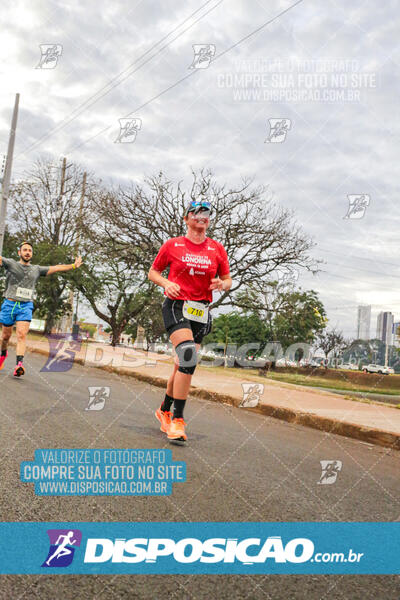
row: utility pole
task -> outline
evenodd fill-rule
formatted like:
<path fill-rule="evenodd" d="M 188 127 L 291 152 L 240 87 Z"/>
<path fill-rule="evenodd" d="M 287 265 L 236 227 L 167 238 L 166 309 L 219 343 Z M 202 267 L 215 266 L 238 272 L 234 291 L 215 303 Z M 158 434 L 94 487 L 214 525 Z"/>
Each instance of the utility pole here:
<path fill-rule="evenodd" d="M 2 252 L 3 247 L 5 228 L 7 205 L 11 175 L 13 156 L 18 114 L 19 101 L 20 93 L 16 94 L 9 139 L 8 148 L 4 176 L 2 182 L 2 187 L 0 207 L 0 256 Z"/>
<path fill-rule="evenodd" d="M 79 252 L 81 233 L 82 217 L 84 201 L 86 190 L 86 186 L 87 174 L 88 173 L 84 172 L 83 177 L 81 198 L 80 199 L 80 203 L 79 214 L 77 222 L 77 230 L 75 248 L 75 256 L 77 256 Z M 77 320 L 78 300 L 75 314 L 74 314 L 74 292 L 71 288 L 69 295 L 69 302 L 71 306 L 72 311 L 67 321 L 66 332 L 72 329 L 73 322 L 75 325 Z"/>

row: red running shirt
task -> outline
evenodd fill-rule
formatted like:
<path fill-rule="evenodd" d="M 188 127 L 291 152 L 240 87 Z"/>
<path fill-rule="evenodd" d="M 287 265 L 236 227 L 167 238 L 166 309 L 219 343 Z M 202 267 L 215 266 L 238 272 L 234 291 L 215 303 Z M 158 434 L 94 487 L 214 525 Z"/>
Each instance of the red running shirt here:
<path fill-rule="evenodd" d="M 180 294 L 176 299 L 197 301 L 202 300 L 212 301 L 212 290 L 208 289 L 211 284 L 211 279 L 217 276 L 223 276 L 229 274 L 229 265 L 227 253 L 222 244 L 209 238 L 200 244 L 194 243 L 184 236 L 170 239 L 162 245 L 151 267 L 161 273 L 169 266 L 170 268 L 168 280 L 180 285 Z"/>

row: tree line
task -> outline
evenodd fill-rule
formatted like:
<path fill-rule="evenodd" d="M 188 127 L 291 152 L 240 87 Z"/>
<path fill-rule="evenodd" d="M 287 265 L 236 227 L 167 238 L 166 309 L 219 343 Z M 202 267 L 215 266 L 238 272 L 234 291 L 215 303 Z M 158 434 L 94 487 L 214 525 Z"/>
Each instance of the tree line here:
<path fill-rule="evenodd" d="M 46 332 L 50 332 L 61 316 L 71 311 L 69 293 L 71 289 L 77 291 L 98 317 L 107 323 L 111 331 L 113 345 L 117 344 L 123 331 L 134 332 L 138 324 L 144 327 L 149 342 L 162 338 L 164 331 L 161 315 L 162 292 L 147 280 L 147 273 L 161 245 L 169 238 L 186 234 L 183 211 L 191 199 L 207 198 L 215 208 L 207 236 L 222 242 L 228 253 L 233 281 L 231 292 L 216 295 L 212 308 L 228 307 L 247 320 L 247 332 L 256 340 L 260 337 L 281 341 L 284 346 L 296 341 L 311 342 L 326 329 L 326 312 L 315 290 L 302 290 L 296 287 L 296 278 L 299 271 L 318 272 L 318 262 L 309 255 L 315 243 L 297 224 L 293 212 L 279 206 L 265 186 L 254 186 L 248 179 L 235 186 L 219 183 L 209 170 L 191 171 L 189 185 L 171 180 L 163 173 L 147 176 L 142 183 L 133 182 L 123 185 L 106 184 L 93 173 L 85 173 L 79 164 L 64 164 L 64 169 L 56 160 L 39 159 L 11 188 L 5 240 L 3 252 L 4 256 L 15 257 L 20 240 L 28 240 L 34 245 L 34 262 L 42 265 L 72 262 L 78 250 L 84 262 L 81 269 L 38 281 L 35 316 L 46 320 Z M 220 315 L 213 336 L 233 336 L 235 317 Z"/>

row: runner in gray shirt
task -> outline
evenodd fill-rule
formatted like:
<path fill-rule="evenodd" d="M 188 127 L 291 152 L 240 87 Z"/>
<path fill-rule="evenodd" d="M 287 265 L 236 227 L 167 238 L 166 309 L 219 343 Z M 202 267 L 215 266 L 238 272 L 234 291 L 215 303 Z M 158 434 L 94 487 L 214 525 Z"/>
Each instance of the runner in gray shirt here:
<path fill-rule="evenodd" d="M 46 266 L 30 265 L 33 253 L 32 245 L 28 242 L 23 242 L 20 247 L 18 253 L 20 258 L 19 262 L 8 258 L 0 257 L 0 264 L 6 271 L 6 285 L 5 298 L 0 311 L 0 322 L 2 329 L 0 363 L 0 371 L 3 367 L 8 353 L 7 349 L 14 323 L 16 327 L 17 342 L 16 355 L 16 367 L 14 371 L 14 376 L 18 377 L 24 374 L 23 360 L 26 346 L 26 338 L 32 317 L 35 286 L 40 276 L 46 276 L 58 272 L 79 268 L 82 263 L 81 257 L 76 258 L 74 264 L 64 265 Z"/>

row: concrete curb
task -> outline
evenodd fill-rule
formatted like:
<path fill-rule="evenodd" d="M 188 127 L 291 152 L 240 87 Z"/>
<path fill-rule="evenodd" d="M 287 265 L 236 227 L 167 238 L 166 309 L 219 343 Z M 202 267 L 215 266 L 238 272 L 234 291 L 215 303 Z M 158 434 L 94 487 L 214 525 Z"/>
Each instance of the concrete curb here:
<path fill-rule="evenodd" d="M 262 414 L 288 422 L 355 439 L 372 444 L 400 450 L 400 435 L 375 428 L 371 428 L 326 417 L 322 417 L 315 414 L 292 409 L 265 404 L 261 404 L 254 408 L 242 407 L 246 410 Z M 166 384 L 166 379 L 136 372 L 122 367 L 100 366 L 80 358 L 75 358 L 74 362 L 83 366 L 85 365 L 97 368 L 101 370 L 128 376 L 155 386 L 164 388 Z M 239 407 L 240 399 L 217 392 L 211 392 L 203 388 L 191 386 L 189 395 L 207 400 L 225 403 L 235 407 Z M 48 356 L 48 351 L 38 348 L 27 346 L 28 351 Z M 15 342 L 9 344 L 14 346 Z"/>

